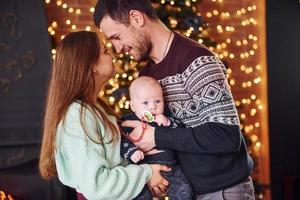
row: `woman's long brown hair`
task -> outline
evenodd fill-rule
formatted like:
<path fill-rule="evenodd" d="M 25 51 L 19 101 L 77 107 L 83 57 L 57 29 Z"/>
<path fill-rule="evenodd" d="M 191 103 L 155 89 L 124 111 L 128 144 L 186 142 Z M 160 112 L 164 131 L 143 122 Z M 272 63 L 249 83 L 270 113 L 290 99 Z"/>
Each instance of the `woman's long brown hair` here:
<path fill-rule="evenodd" d="M 115 115 L 110 108 L 99 97 L 97 101 L 104 109 L 106 113 L 102 112 L 92 100 L 95 88 L 95 80 L 93 76 L 93 66 L 97 63 L 101 47 L 99 39 L 96 33 L 83 31 L 71 33 L 65 37 L 57 47 L 57 53 L 52 67 L 45 110 L 43 129 L 43 136 L 39 164 L 40 175 L 47 180 L 57 175 L 55 163 L 55 141 L 58 124 L 64 121 L 65 115 L 70 105 L 76 101 L 81 104 L 81 124 L 86 135 L 89 138 L 100 145 L 103 141 L 100 132 L 97 140 L 88 134 L 84 125 L 83 114 L 85 109 L 89 109 L 93 114 L 95 118 L 95 123 L 97 117 L 102 120 L 105 128 L 111 131 L 104 131 L 107 133 L 111 133 L 111 138 L 110 142 L 116 143 L 119 138 L 118 135 L 118 130 L 114 124 L 106 117 L 106 114 Z"/>

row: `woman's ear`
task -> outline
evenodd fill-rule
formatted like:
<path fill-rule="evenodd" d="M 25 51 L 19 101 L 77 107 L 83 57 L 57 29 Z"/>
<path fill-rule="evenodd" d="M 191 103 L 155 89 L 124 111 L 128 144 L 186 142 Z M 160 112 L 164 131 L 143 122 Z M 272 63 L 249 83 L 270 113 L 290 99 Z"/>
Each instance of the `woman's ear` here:
<path fill-rule="evenodd" d="M 97 72 L 95 65 L 93 68 L 93 75 L 97 75 L 98 74 L 98 70 Z"/>
<path fill-rule="evenodd" d="M 143 13 L 139 12 L 141 11 L 135 10 L 130 10 L 129 15 L 130 24 L 134 26 L 135 27 L 142 27 L 144 24 L 145 23 L 145 19 Z"/>

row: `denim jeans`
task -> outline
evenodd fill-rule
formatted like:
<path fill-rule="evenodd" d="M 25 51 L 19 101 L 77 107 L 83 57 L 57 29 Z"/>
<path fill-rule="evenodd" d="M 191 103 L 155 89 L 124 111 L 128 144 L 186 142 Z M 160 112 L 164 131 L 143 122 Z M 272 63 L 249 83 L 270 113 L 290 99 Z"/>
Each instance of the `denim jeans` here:
<path fill-rule="evenodd" d="M 161 172 L 161 173 L 169 182 L 169 187 L 167 192 L 167 196 L 168 196 L 170 200 L 191 200 L 193 197 L 193 192 L 192 188 L 187 179 L 177 164 L 176 166 L 172 166 L 172 170 L 169 172 Z M 152 195 L 149 189 L 145 186 L 141 193 L 133 200 L 153 200 Z"/>
<path fill-rule="evenodd" d="M 197 196 L 196 200 L 255 200 L 254 192 L 254 188 L 253 183 L 251 177 L 248 178 L 242 182 L 229 188 L 215 192 L 201 195 L 197 195 Z"/>

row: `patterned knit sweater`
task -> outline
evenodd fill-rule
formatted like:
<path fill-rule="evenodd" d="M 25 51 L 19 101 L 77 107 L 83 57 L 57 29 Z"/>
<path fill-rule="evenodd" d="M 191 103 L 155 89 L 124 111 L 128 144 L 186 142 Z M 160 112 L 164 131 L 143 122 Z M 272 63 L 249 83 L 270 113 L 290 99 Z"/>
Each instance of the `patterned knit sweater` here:
<path fill-rule="evenodd" d="M 203 46 L 176 33 L 170 48 L 165 58 L 161 62 L 156 64 L 151 60 L 142 70 L 140 75 L 151 76 L 159 80 L 163 90 L 165 103 L 174 115 L 176 119 L 184 123 L 187 128 L 178 128 L 172 129 L 164 127 L 159 127 L 155 129 L 155 140 L 157 148 L 172 149 L 177 151 L 178 156 L 181 167 L 191 182 L 197 194 L 203 194 L 227 188 L 238 183 L 250 175 L 253 167 L 253 162 L 247 152 L 244 140 L 239 127 L 240 125 L 236 108 L 226 78 L 226 71 L 225 67 L 220 60 Z"/>
<path fill-rule="evenodd" d="M 116 145 L 110 144 L 99 145 L 93 142 L 87 137 L 85 137 L 84 130 L 80 122 L 80 109 L 81 105 L 78 103 L 73 103 L 68 110 L 66 116 L 64 123 L 61 122 L 57 130 L 55 159 L 59 180 L 64 184 L 73 188 L 84 195 L 88 200 L 127 200 L 132 199 L 139 194 L 151 176 L 152 172 L 150 165 L 134 165 L 122 166 L 123 161 L 120 155 L 120 140 Z M 106 132 L 100 119 L 98 119 L 98 127 L 96 126 L 95 119 L 89 110 L 85 110 L 84 115 L 85 129 L 95 140 L 96 138 L 97 129 L 100 129 L 102 136 L 110 134 Z M 112 116 L 108 117 L 114 124 L 117 120 Z M 105 142 L 109 141 L 110 137 L 104 137 Z"/>

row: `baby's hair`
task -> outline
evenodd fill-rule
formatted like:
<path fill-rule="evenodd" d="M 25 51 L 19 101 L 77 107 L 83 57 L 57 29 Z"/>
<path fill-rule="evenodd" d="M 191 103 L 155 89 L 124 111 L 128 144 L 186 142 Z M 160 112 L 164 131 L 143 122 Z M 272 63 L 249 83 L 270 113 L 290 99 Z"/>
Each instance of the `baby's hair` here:
<path fill-rule="evenodd" d="M 140 76 L 132 82 L 129 88 L 129 94 L 131 99 L 133 97 L 135 92 L 140 91 L 142 89 L 146 89 L 145 87 L 159 88 L 161 90 L 162 90 L 160 85 L 158 81 L 155 79 L 151 77 L 147 76 Z M 150 90 L 149 92 L 151 92 Z"/>

